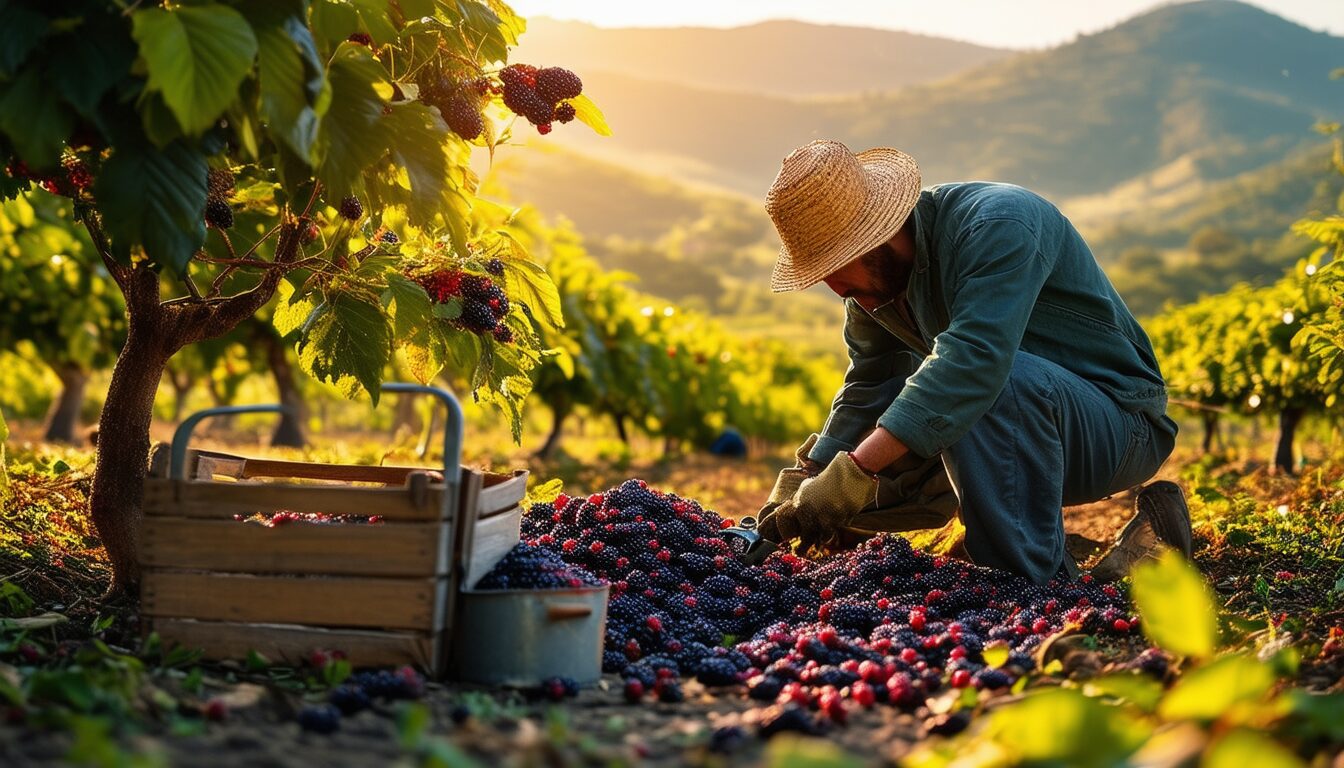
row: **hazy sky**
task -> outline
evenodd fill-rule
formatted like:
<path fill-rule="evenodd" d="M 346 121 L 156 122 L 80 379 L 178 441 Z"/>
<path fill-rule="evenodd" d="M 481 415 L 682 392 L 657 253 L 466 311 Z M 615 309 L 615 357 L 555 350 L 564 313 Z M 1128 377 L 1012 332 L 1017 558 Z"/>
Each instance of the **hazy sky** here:
<path fill-rule="evenodd" d="M 511 0 L 510 5 L 523 16 L 546 16 L 587 21 L 602 26 L 735 26 L 773 18 L 790 18 L 822 23 L 892 28 L 969 41 L 999 47 L 1028 48 L 1047 47 L 1070 40 L 1080 32 L 1094 32 L 1164 3 L 1153 0 Z M 1258 0 L 1253 4 L 1313 29 L 1344 36 L 1344 0 Z"/>

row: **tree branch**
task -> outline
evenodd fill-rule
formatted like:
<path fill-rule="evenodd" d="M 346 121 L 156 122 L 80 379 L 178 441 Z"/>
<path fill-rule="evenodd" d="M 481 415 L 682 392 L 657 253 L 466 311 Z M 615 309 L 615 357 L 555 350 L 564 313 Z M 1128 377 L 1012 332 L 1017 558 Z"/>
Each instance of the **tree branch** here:
<path fill-rule="evenodd" d="M 108 242 L 96 213 L 91 207 L 84 210 L 80 218 L 90 235 L 92 241 L 110 275 L 125 294 L 128 289 L 129 275 L 126 266 L 121 264 L 112 256 Z"/>

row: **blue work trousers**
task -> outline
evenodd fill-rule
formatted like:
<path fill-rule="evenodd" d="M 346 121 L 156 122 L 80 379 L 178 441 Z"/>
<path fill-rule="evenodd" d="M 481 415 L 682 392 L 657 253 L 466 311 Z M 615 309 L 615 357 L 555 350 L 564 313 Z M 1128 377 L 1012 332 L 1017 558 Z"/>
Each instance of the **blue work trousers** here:
<path fill-rule="evenodd" d="M 1060 570 L 1065 555 L 1062 507 L 1096 501 L 1136 486 L 1152 477 L 1174 448 L 1177 425 L 1166 415 L 1155 421 L 1148 415 L 1123 410 L 1098 387 L 1042 357 L 1019 351 L 1015 356 L 1008 381 L 987 413 L 960 439 L 940 454 L 960 505 L 961 518 L 966 529 L 966 549 L 976 563 L 1011 570 L 1043 584 Z"/>

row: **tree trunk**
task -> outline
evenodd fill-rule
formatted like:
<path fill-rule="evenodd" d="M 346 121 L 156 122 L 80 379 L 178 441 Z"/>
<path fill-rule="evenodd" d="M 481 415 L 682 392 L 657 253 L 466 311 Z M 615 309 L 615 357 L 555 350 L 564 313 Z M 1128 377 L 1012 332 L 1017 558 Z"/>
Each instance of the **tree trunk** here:
<path fill-rule="evenodd" d="M 174 400 L 170 420 L 175 424 L 181 421 L 187 396 L 191 388 L 191 379 L 185 372 L 180 380 L 178 373 L 168 369 L 167 376 L 174 393 Z"/>
<path fill-rule="evenodd" d="M 1298 407 L 1282 409 L 1279 416 L 1279 431 L 1274 460 L 1274 466 L 1286 474 L 1294 474 L 1296 470 L 1294 451 L 1294 441 L 1295 431 L 1304 415 L 1305 409 Z"/>
<path fill-rule="evenodd" d="M 1207 411 L 1202 414 L 1204 433 L 1202 444 L 1202 452 L 1206 454 L 1210 453 L 1213 448 L 1215 443 L 1219 442 L 1218 438 L 1219 426 L 1219 413 L 1211 411 Z"/>
<path fill-rule="evenodd" d="M 170 355 L 160 335 L 163 331 L 152 324 L 148 327 L 138 326 L 133 316 L 131 327 L 114 369 L 105 404 L 100 416 L 97 461 L 90 501 L 90 513 L 114 570 L 114 589 L 126 588 L 138 581 L 139 570 L 136 558 L 141 503 L 150 445 L 149 432 L 158 385 Z"/>
<path fill-rule="evenodd" d="M 285 345 L 272 333 L 265 333 L 264 342 L 267 346 L 267 360 L 277 387 L 281 404 L 288 409 L 283 413 L 271 439 L 271 445 L 301 448 L 307 444 L 302 425 L 306 422 L 306 404 L 296 383 L 293 369 L 286 351 Z"/>
<path fill-rule="evenodd" d="M 60 394 L 53 402 L 48 418 L 44 440 L 51 442 L 75 443 L 75 432 L 79 426 L 79 417 L 89 376 L 87 371 L 80 366 L 72 363 L 62 363 L 51 367 L 61 382 L 62 388 Z"/>
<path fill-rule="evenodd" d="M 623 414 L 619 413 L 613 413 L 612 416 L 618 436 L 622 443 L 628 447 L 629 445 L 629 439 L 625 423 L 625 418 Z"/>
<path fill-rule="evenodd" d="M 555 406 L 553 410 L 553 426 L 545 442 L 535 456 L 541 459 L 550 459 L 559 443 L 562 433 L 563 425 L 569 414 L 569 408 L 565 406 Z"/>

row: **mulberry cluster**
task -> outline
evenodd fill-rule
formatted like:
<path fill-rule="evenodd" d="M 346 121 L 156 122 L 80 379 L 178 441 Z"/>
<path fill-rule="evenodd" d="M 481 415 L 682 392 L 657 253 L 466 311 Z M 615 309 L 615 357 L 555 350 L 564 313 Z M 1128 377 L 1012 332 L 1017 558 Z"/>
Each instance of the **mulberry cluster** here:
<path fill-rule="evenodd" d="M 913 550 L 906 539 L 893 535 L 875 537 L 856 549 L 815 562 L 778 552 L 759 565 L 747 565 L 718 532 L 733 523 L 691 500 L 652 489 L 635 478 L 614 488 L 585 497 L 559 496 L 554 502 L 533 505 L 523 519 L 523 542 L 611 583 L 603 661 L 604 671 L 622 674 L 628 700 L 678 700 L 680 678 L 692 676 L 708 687 L 736 688 L 750 698 L 777 707 L 766 720 L 771 732 L 816 728 L 817 720 L 843 722 L 849 710 L 885 704 L 913 710 L 936 692 L 949 688 L 1005 689 L 1034 667 L 1034 650 L 1047 637 L 1069 626 L 1086 632 L 1126 635 L 1138 630 L 1124 595 L 1114 586 L 1060 577 L 1041 587 L 1015 575 Z M 1001 648 L 988 663 L 985 648 Z"/>
<path fill-rule="evenodd" d="M 452 131 L 467 141 L 474 140 L 484 132 L 484 118 L 481 112 L 481 101 L 484 95 L 490 92 L 490 80 L 482 78 L 459 81 L 437 72 L 428 72 L 419 83 L 419 101 L 438 109 L 445 122 Z"/>
<path fill-rule="evenodd" d="M 510 301 L 502 288 L 487 276 L 473 274 L 454 269 L 438 271 L 421 276 L 417 280 L 435 303 L 443 303 L 455 298 L 462 299 L 462 312 L 456 321 L 462 328 L 478 334 L 490 333 L 500 343 L 511 343 L 514 339 L 512 331 L 503 321 L 510 309 Z"/>
<path fill-rule="evenodd" d="M 539 133 L 546 134 L 551 131 L 553 121 L 567 123 L 575 117 L 576 110 L 568 100 L 578 97 L 582 92 L 582 81 L 574 72 L 560 67 L 539 68 L 524 64 L 513 64 L 502 69 L 499 76 L 503 86 L 503 99 L 507 107 L 536 126 Z"/>
<path fill-rule="evenodd" d="M 600 586 L 605 583 L 582 568 L 568 564 L 554 551 L 532 544 L 520 543 L 511 550 L 486 574 L 478 582 L 474 588 L 482 590 L 533 589 L 575 589 L 587 586 Z"/>

